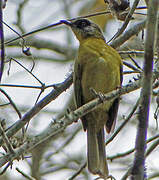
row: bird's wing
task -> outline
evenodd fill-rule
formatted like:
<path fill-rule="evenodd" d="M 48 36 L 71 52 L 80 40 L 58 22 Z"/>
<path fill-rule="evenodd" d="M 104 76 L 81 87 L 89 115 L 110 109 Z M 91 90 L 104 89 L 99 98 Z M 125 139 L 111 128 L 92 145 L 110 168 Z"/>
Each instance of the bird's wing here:
<path fill-rule="evenodd" d="M 83 99 L 82 88 L 81 84 L 82 72 L 82 68 L 80 64 L 76 63 L 75 62 L 74 73 L 74 88 L 75 100 L 77 108 L 78 108 L 84 104 Z M 86 130 L 87 126 L 87 122 L 84 116 L 82 117 L 81 118 L 84 130 Z"/>
<path fill-rule="evenodd" d="M 81 65 L 79 64 L 75 64 L 74 73 L 74 88 L 75 100 L 77 108 L 80 108 L 78 107 L 82 106 L 82 91 L 81 82 L 82 72 Z"/>
<path fill-rule="evenodd" d="M 116 98 L 118 99 L 115 99 L 113 103 L 108 112 L 108 115 L 109 117 L 106 123 L 106 129 L 109 134 L 110 132 L 110 131 L 114 130 L 116 122 L 116 119 L 118 111 L 119 104 L 120 98 Z M 120 69 L 120 84 L 122 84 L 123 78 L 123 67 L 121 64 Z"/>

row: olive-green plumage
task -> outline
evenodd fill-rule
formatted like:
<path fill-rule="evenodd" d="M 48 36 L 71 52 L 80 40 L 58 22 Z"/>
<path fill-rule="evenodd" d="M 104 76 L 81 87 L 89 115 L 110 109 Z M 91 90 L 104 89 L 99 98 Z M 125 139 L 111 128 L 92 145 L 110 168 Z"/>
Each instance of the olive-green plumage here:
<path fill-rule="evenodd" d="M 90 89 L 94 89 L 98 93 L 107 93 L 121 86 L 122 80 L 122 65 L 121 58 L 117 52 L 117 51 L 112 48 L 105 43 L 104 37 L 100 29 L 97 25 L 92 22 L 85 19 L 80 19 L 73 22 L 63 21 L 63 22 L 71 27 L 76 36 L 80 43 L 78 55 L 75 61 L 74 70 L 74 86 L 75 98 L 77 107 L 79 107 L 95 98 L 94 95 Z M 114 99 L 116 100 L 109 101 L 101 105 L 95 110 L 89 113 L 81 118 L 83 124 L 84 130 L 87 130 L 87 144 L 88 168 L 93 174 L 97 174 L 105 179 L 109 175 L 108 170 L 105 151 L 104 125 L 108 133 L 110 132 L 115 123 L 116 118 L 118 109 L 119 99 Z"/>

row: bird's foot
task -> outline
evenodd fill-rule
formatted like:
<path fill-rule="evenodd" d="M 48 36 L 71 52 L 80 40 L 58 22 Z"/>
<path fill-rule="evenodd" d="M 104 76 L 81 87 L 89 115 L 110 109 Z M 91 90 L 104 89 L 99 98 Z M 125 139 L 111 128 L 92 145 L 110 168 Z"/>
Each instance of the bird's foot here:
<path fill-rule="evenodd" d="M 96 89 L 90 88 L 91 93 L 92 93 L 95 98 L 99 98 L 102 103 L 104 102 L 104 94 L 100 92 L 97 93 L 95 90 Z"/>
<path fill-rule="evenodd" d="M 109 175 L 106 180 L 117 180 L 111 175 Z"/>
<path fill-rule="evenodd" d="M 111 175 L 110 175 L 106 177 L 98 177 L 94 180 L 103 180 L 101 179 L 106 180 L 117 180 Z"/>

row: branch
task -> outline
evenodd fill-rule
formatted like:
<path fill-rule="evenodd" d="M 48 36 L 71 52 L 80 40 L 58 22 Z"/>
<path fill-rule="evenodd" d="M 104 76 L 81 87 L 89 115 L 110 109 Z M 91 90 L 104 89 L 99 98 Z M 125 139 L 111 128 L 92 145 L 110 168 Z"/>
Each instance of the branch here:
<path fill-rule="evenodd" d="M 103 95 L 103 99 L 101 102 L 101 98 L 97 98 L 93 100 L 74 111 L 67 114 L 62 118 L 53 122 L 42 132 L 38 135 L 29 139 L 29 141 L 25 143 L 19 148 L 16 149 L 14 155 L 8 154 L 2 157 L 0 163 L 0 167 L 1 167 L 8 162 L 8 161 L 13 160 L 20 156 L 22 154 L 27 152 L 33 148 L 40 143 L 41 143 L 50 137 L 55 135 L 61 132 L 69 125 L 76 121 L 81 117 L 87 113 L 95 109 L 96 108 L 105 101 L 107 101 L 120 96 L 121 95 L 131 92 L 139 88 L 140 86 L 140 80 L 139 80 L 123 87 L 123 88 L 115 90 L 105 95 Z M 56 96 L 51 91 L 51 96 L 50 94 L 48 95 L 42 100 L 38 103 L 28 112 L 23 116 L 21 120 L 17 121 L 9 130 L 6 134 L 9 137 L 13 136 L 16 132 L 22 128 L 28 122 L 29 122 L 32 117 L 36 114 L 49 102 L 53 99 L 52 96 Z M 72 80 L 70 76 L 67 80 L 67 87 L 69 87 Z M 2 139 L 0 139 L 0 143 L 2 144 Z M 66 86 L 65 89 L 67 89 Z"/>
<path fill-rule="evenodd" d="M 141 22 L 135 25 L 131 28 L 121 35 L 119 36 L 121 37 L 116 38 L 113 42 L 108 45 L 112 46 L 114 48 L 116 48 L 123 44 L 125 42 L 133 36 L 137 34 L 142 30 L 145 28 L 146 23 L 146 19 Z"/>
<path fill-rule="evenodd" d="M 97 98 L 93 100 L 74 111 L 67 114 L 62 118 L 53 122 L 42 132 L 36 136 L 33 137 L 29 139 L 29 141 L 24 144 L 19 148 L 15 150 L 13 155 L 9 154 L 5 155 L 6 156 L 1 157 L 0 166 L 1 167 L 9 161 L 15 159 L 24 153 L 25 153 L 32 149 L 40 143 L 44 142 L 46 140 L 50 137 L 55 135 L 61 132 L 69 125 L 76 121 L 81 117 L 87 113 L 88 113 L 96 108 L 98 108 L 98 106 L 104 102 L 128 93 L 138 89 L 141 85 L 141 80 L 137 80 L 137 81 L 129 83 L 129 84 L 123 87 L 113 91 L 105 95 L 104 94 L 101 102 L 101 98 Z M 45 97 L 39 102 L 18 121 L 10 128 L 6 134 L 9 138 L 11 137 L 23 127 L 28 122 L 44 107 L 58 96 L 69 87 L 72 83 L 72 73 L 64 82 L 60 84 Z M 157 78 L 159 75 L 158 73 L 154 73 L 154 78 Z M 4 144 L 2 139 L 0 139 L 0 140 L 0 145 Z"/>
<path fill-rule="evenodd" d="M 24 177 L 29 180 L 34 180 L 36 179 L 28 175 L 22 171 L 17 167 L 16 170 Z"/>
<path fill-rule="evenodd" d="M 121 130 L 128 122 L 131 118 L 135 112 L 139 104 L 139 100 L 138 99 L 135 105 L 132 110 L 127 117 L 123 122 L 118 128 L 106 142 L 106 145 L 110 143 L 116 136 Z"/>
<path fill-rule="evenodd" d="M 32 118 L 38 113 L 40 113 L 38 112 L 52 101 L 57 98 L 60 94 L 68 89 L 72 83 L 73 79 L 72 78 L 72 73 L 64 82 L 57 85 L 59 87 L 56 87 L 46 96 L 40 101 L 29 111 L 25 114 L 24 115 L 21 119 L 11 126 L 6 134 L 7 134 L 8 138 L 10 138 L 11 137 L 27 124 L 31 119 Z M 3 141 L 0 137 L 0 145 L 2 145 Z"/>
<path fill-rule="evenodd" d="M 5 155 L 6 156 L 1 157 L 0 166 L 1 167 L 9 161 L 11 161 L 15 159 L 24 153 L 26 153 L 32 149 L 39 144 L 43 142 L 49 138 L 61 132 L 68 126 L 79 119 L 81 117 L 87 113 L 88 113 L 96 108 L 97 108 L 105 101 L 111 100 L 111 99 L 119 97 L 121 95 L 126 94 L 135 90 L 139 88 L 141 84 L 140 80 L 137 81 L 133 82 L 132 82 L 128 85 L 125 86 L 120 89 L 115 90 L 105 95 L 103 95 L 103 99 L 101 102 L 101 98 L 97 98 L 84 105 L 76 110 L 65 115 L 65 116 L 58 120 L 53 121 L 45 130 L 39 134 L 35 136 L 30 138 L 28 142 L 26 142 L 20 147 L 14 150 L 14 154 L 13 155 L 9 154 Z M 22 119 L 16 122 L 7 133 L 9 137 L 15 134 L 20 127 L 23 127 L 36 113 L 40 111 L 41 108 L 45 106 L 48 101 L 48 95 L 49 97 L 49 103 L 50 101 L 50 96 L 54 96 L 49 94 L 34 107 L 22 117 Z M 68 87 L 70 84 L 70 80 L 72 83 L 72 79 L 69 77 L 67 80 L 69 84 Z M 0 143 L 2 144 L 2 139 L 0 139 Z M 35 112 L 32 110 L 36 110 Z"/>
<path fill-rule="evenodd" d="M 29 40 L 29 43 L 25 42 L 26 44 L 34 47 L 38 49 L 45 48 L 43 49 L 47 49 L 58 52 L 59 53 L 68 55 L 69 58 L 70 54 L 70 48 L 68 52 L 68 47 L 62 46 L 57 43 L 49 41 L 41 40 L 36 38 L 32 38 L 30 42 Z M 141 22 L 137 24 L 136 24 L 132 27 L 126 31 L 112 42 L 109 45 L 115 48 L 119 47 L 121 45 L 133 36 L 137 34 L 142 30 L 145 28 L 146 23 L 146 19 Z M 17 39 L 19 39 L 19 37 L 12 40 L 5 43 L 8 46 L 19 46 L 19 43 L 15 42 L 13 42 Z M 73 47 L 71 48 L 72 54 L 70 55 L 74 56 L 75 52 L 75 49 Z M 43 41 L 43 43 L 40 42 Z"/>
<path fill-rule="evenodd" d="M 112 37 L 110 41 L 109 39 L 109 42 L 113 39 L 115 38 L 115 39 L 121 35 L 125 30 L 129 22 L 132 18 L 132 16 L 140 0 L 135 0 L 132 7 L 127 15 L 125 20 L 122 26 L 114 36 L 113 38 Z"/>
<path fill-rule="evenodd" d="M 151 152 L 159 145 L 159 141 L 158 137 L 159 139 L 159 134 L 156 135 L 152 137 L 147 140 L 147 143 L 154 141 L 156 139 L 157 139 L 150 147 L 145 154 L 145 158 L 149 157 L 147 156 L 150 155 L 150 151 Z M 132 168 L 133 167 L 130 167 L 121 179 L 122 180 L 127 180 L 127 179 L 131 172 Z M 132 151 L 136 149 L 134 149 L 129 150 Z"/>
<path fill-rule="evenodd" d="M 2 125 L 2 123 L 0 123 L 0 135 L 2 136 L 3 140 L 6 145 L 7 149 L 8 152 L 9 150 L 9 153 L 14 154 L 14 152 L 13 147 L 11 143 L 6 135 Z"/>
<path fill-rule="evenodd" d="M 56 52 L 60 54 L 65 55 L 71 58 L 74 58 L 76 52 L 74 47 L 68 48 L 68 46 L 61 45 L 60 43 L 54 42 L 50 40 L 41 39 L 39 36 L 39 38 L 33 37 L 32 36 L 31 40 L 26 41 L 25 44 L 26 45 L 39 49 L 48 49 L 48 50 Z M 10 47 L 19 46 L 17 47 L 22 46 L 18 43 L 20 42 L 14 42 L 10 43 L 6 45 Z M 44 43 L 41 43 L 42 42 Z"/>
<path fill-rule="evenodd" d="M 159 177 L 159 173 L 157 169 L 157 172 L 156 172 L 152 174 L 148 177 L 148 180 L 157 179 L 155 178 Z"/>
<path fill-rule="evenodd" d="M 76 178 L 82 171 L 85 167 L 86 167 L 87 163 L 84 163 L 77 172 L 72 175 L 68 180 L 72 180 Z"/>
<path fill-rule="evenodd" d="M 141 98 L 140 103 L 138 117 L 138 126 L 136 139 L 136 143 L 135 147 L 136 151 L 134 160 L 131 174 L 131 178 L 132 180 L 137 179 L 144 179 L 145 175 L 144 171 L 145 159 L 144 155 L 145 153 L 146 145 L 147 133 L 149 114 L 149 109 L 151 96 L 152 86 L 152 74 L 153 64 L 154 48 L 155 36 L 157 28 L 157 14 L 158 10 L 159 2 L 158 0 L 151 0 L 149 6 L 148 12 L 147 27 L 146 35 L 145 50 L 145 56 L 144 67 L 143 78 L 142 87 L 140 95 Z"/>
<path fill-rule="evenodd" d="M 11 98 L 4 90 L 0 88 L 0 92 L 4 94 L 9 101 L 9 102 L 18 115 L 20 119 L 22 116 L 16 105 Z"/>
<path fill-rule="evenodd" d="M 147 144 L 153 141 L 156 140 L 151 146 L 150 147 L 147 151 L 146 153 L 146 157 L 158 146 L 159 142 L 159 140 L 157 140 L 155 139 L 158 139 L 159 138 L 159 134 L 156 135 L 151 137 L 146 141 Z M 111 161 L 113 161 L 115 159 L 125 157 L 125 156 L 130 154 L 134 152 L 135 150 L 135 148 L 131 148 L 133 149 L 129 149 L 128 151 L 121 153 L 115 154 L 117 155 L 108 156 L 107 159 Z"/>
<path fill-rule="evenodd" d="M 10 40 L 4 43 L 7 44 L 8 44 L 17 40 L 21 38 L 22 38 L 32 35 L 32 34 L 40 32 L 50 28 L 55 27 L 59 25 L 64 24 L 60 21 L 56 23 L 53 23 L 53 24 L 37 29 L 32 31 L 25 34 L 21 35 L 18 37 Z M 105 14 L 109 14 L 111 12 L 107 11 L 103 11 L 105 12 L 99 12 L 87 15 L 81 16 L 75 18 L 67 19 L 69 21 L 78 20 L 76 19 L 82 18 L 86 18 L 96 16 Z"/>
<path fill-rule="evenodd" d="M 3 26 L 3 22 L 2 24 L 3 19 L 3 15 L 2 8 L 3 2 L 4 1 L 0 0 L 0 36 L 1 50 L 0 54 L 1 58 L 0 65 L 0 80 L 1 82 L 4 67 L 4 61 L 5 57 L 4 46 L 4 41 Z"/>

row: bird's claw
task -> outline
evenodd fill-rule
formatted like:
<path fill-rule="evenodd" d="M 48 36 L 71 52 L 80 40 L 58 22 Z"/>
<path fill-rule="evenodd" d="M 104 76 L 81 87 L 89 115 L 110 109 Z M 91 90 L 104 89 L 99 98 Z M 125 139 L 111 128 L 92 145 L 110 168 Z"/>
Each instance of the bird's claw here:
<path fill-rule="evenodd" d="M 102 103 L 104 102 L 104 94 L 100 92 L 97 93 L 95 90 L 96 89 L 90 88 L 91 93 L 92 93 L 95 98 L 99 98 Z"/>

